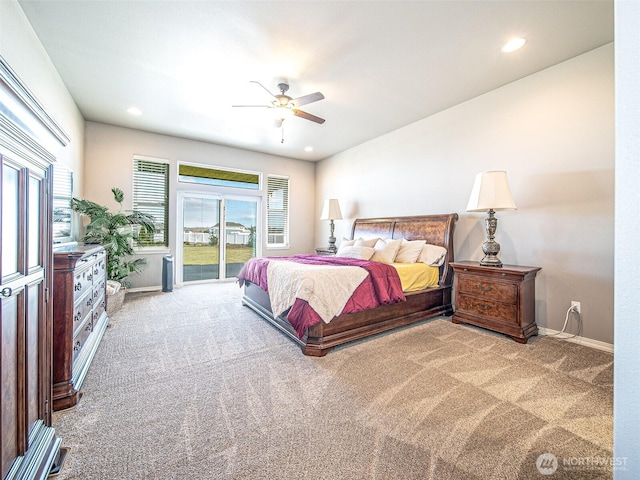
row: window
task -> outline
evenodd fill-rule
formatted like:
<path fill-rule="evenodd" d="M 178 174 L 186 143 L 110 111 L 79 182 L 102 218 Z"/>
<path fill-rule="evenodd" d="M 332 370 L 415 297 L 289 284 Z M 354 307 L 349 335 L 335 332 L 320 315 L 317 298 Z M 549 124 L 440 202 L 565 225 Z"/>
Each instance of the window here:
<path fill-rule="evenodd" d="M 240 188 L 256 190 L 260 189 L 260 174 L 256 172 L 252 172 L 218 167 L 213 167 L 193 165 L 180 163 L 178 167 L 178 178 L 180 182 Z"/>
<path fill-rule="evenodd" d="M 267 176 L 267 247 L 286 247 L 289 243 L 289 177 L 273 176 Z"/>
<path fill-rule="evenodd" d="M 52 226 L 53 232 L 53 243 L 56 244 L 72 241 L 72 218 L 73 172 L 60 164 L 54 164 L 53 177 L 53 222 Z"/>
<path fill-rule="evenodd" d="M 134 157 L 133 186 L 133 209 L 153 216 L 155 220 L 156 231 L 152 238 L 140 231 L 137 238 L 139 246 L 168 246 L 168 196 L 169 164 L 162 160 L 145 157 Z"/>

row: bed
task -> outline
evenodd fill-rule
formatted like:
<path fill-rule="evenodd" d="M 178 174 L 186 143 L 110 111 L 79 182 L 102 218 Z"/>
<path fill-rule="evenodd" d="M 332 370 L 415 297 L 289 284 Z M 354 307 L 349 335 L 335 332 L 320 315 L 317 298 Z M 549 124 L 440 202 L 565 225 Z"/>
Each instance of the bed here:
<path fill-rule="evenodd" d="M 244 289 L 242 303 L 280 330 L 300 346 L 304 355 L 317 356 L 324 356 L 331 348 L 386 331 L 437 316 L 445 316 L 453 314 L 452 301 L 453 270 L 449 263 L 454 262 L 453 245 L 454 226 L 459 216 L 455 213 L 451 214 L 377 218 L 363 218 L 354 220 L 351 232 L 351 239 L 365 238 L 380 238 L 414 240 L 425 240 L 427 244 L 444 247 L 446 251 L 439 269 L 439 274 L 436 286 L 417 291 L 404 292 L 404 300 L 353 313 L 344 313 L 334 317 L 329 323 L 321 322 L 312 325 L 301 336 L 287 319 L 287 312 L 274 316 L 268 292 L 259 286 L 257 281 L 252 282 L 244 277 L 240 283 Z M 313 263 L 313 257 L 308 260 Z"/>

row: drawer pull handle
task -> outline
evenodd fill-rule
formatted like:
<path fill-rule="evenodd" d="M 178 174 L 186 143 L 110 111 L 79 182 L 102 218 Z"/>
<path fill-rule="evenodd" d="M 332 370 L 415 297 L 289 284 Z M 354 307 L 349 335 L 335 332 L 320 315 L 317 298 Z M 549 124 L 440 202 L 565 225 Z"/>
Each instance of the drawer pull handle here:
<path fill-rule="evenodd" d="M 0 295 L 3 297 L 10 297 L 12 294 L 12 289 L 9 287 L 5 287 L 0 291 Z"/>
<path fill-rule="evenodd" d="M 88 323 L 85 329 L 87 331 L 92 331 L 93 329 L 93 321 Z"/>
<path fill-rule="evenodd" d="M 79 341 L 77 341 L 74 346 L 74 351 L 79 351 L 81 348 L 81 342 Z"/>
<path fill-rule="evenodd" d="M 76 291 L 80 291 L 82 288 L 82 284 L 83 283 L 79 282 L 74 285 L 74 290 Z"/>
<path fill-rule="evenodd" d="M 93 298 L 89 298 L 86 303 L 86 306 L 91 306 L 93 302 Z"/>
<path fill-rule="evenodd" d="M 493 286 L 489 285 L 480 284 L 478 289 L 484 292 L 490 292 L 493 290 Z"/>
<path fill-rule="evenodd" d="M 90 273 L 87 277 L 88 282 L 89 281 L 92 281 L 93 277 L 92 273 L 91 275 Z"/>
<path fill-rule="evenodd" d="M 478 308 L 486 312 L 487 311 L 491 310 L 493 308 L 492 305 L 489 305 L 480 303 L 476 305 L 478 306 Z"/>
<path fill-rule="evenodd" d="M 74 321 L 76 322 L 80 321 L 81 317 L 81 313 L 79 310 L 74 317 Z"/>

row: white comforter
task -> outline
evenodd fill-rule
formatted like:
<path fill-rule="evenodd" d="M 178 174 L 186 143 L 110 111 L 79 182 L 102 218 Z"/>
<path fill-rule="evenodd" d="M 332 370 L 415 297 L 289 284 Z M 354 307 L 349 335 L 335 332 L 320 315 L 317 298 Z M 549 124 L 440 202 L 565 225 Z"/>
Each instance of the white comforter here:
<path fill-rule="evenodd" d="M 368 275 L 365 269 L 355 266 L 332 266 L 300 264 L 296 262 L 271 260 L 268 265 L 267 276 L 271 306 L 274 316 L 278 316 L 292 306 L 297 297 L 308 302 L 325 323 L 329 323 L 333 318 L 341 313 L 346 303 L 356 289 Z"/>

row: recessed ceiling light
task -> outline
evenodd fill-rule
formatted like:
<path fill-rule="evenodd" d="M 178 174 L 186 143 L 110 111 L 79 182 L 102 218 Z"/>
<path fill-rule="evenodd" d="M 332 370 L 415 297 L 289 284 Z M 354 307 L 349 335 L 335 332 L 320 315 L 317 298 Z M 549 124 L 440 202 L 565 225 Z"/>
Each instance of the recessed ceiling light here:
<path fill-rule="evenodd" d="M 139 108 L 135 107 L 131 107 L 127 109 L 127 112 L 132 115 L 138 116 L 142 114 L 142 112 Z"/>
<path fill-rule="evenodd" d="M 522 38 L 511 38 L 501 49 L 501 51 L 505 53 L 509 53 L 515 51 L 519 49 L 526 43 L 526 39 Z"/>
<path fill-rule="evenodd" d="M 312 146 L 308 146 L 304 148 L 304 151 L 307 152 L 311 152 L 313 151 L 313 147 Z"/>

